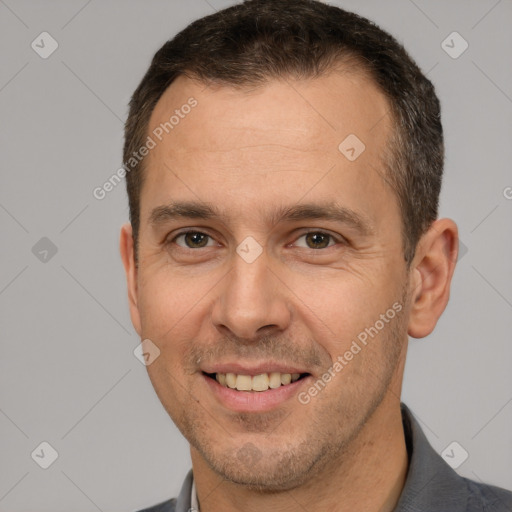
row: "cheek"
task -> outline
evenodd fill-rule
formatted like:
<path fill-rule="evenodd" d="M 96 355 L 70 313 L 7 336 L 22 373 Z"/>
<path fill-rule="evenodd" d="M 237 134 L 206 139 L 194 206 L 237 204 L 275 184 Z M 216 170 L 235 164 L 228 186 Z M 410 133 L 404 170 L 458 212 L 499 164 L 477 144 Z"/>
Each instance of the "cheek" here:
<path fill-rule="evenodd" d="M 184 391 L 190 389 L 189 351 L 191 340 L 197 339 L 201 323 L 197 320 L 199 315 L 204 314 L 204 295 L 203 286 L 191 279 L 178 279 L 167 270 L 156 271 L 141 274 L 141 283 L 139 298 L 139 307 L 143 339 L 150 339 L 158 348 L 160 352 L 154 362 L 146 367 L 153 386 L 160 400 L 170 415 L 176 420 L 173 415 L 181 415 L 190 402 L 190 395 Z"/>
<path fill-rule="evenodd" d="M 141 274 L 141 285 L 139 289 L 139 308 L 143 335 L 150 338 L 153 336 L 160 339 L 170 337 L 186 338 L 188 329 L 194 331 L 199 325 L 193 319 L 203 312 L 208 299 L 208 295 L 211 287 L 209 280 L 203 278 L 179 277 L 164 268 L 156 272 Z"/>
<path fill-rule="evenodd" d="M 143 339 L 150 339 L 158 348 L 160 352 L 158 358 L 151 364 L 146 367 L 155 390 L 170 414 L 183 399 L 187 399 L 182 390 L 190 388 L 191 382 L 190 357 L 191 341 L 201 339 L 201 326 L 205 323 L 200 320 L 206 313 L 208 288 L 204 291 L 204 284 L 195 283 L 192 278 L 186 281 L 170 277 L 170 273 L 161 273 L 146 277 L 141 292 L 139 306 L 141 318 L 141 332 Z"/>
<path fill-rule="evenodd" d="M 377 273 L 365 274 L 359 272 L 355 273 L 345 270 L 336 270 L 330 273 L 326 273 L 322 276 L 295 275 L 290 281 L 290 287 L 297 299 L 295 302 L 300 312 L 299 316 L 309 327 L 313 327 L 313 334 L 319 343 L 330 345 L 325 347 L 332 356 L 341 354 L 359 334 L 375 324 L 386 311 L 397 301 L 401 301 L 401 295 L 396 284 L 399 280 L 383 282 L 382 276 L 391 276 L 391 269 Z"/>

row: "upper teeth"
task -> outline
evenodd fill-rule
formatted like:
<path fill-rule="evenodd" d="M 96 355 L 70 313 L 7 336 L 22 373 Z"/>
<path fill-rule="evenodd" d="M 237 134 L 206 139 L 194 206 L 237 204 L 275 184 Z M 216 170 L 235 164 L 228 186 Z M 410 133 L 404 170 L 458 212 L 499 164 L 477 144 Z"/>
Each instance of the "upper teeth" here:
<path fill-rule="evenodd" d="M 232 373 L 216 373 L 216 380 L 223 386 L 242 391 L 267 391 L 269 388 L 274 389 L 298 380 L 301 374 L 297 373 L 285 373 L 273 372 L 271 373 L 265 373 L 254 376 L 246 375 L 239 375 Z"/>

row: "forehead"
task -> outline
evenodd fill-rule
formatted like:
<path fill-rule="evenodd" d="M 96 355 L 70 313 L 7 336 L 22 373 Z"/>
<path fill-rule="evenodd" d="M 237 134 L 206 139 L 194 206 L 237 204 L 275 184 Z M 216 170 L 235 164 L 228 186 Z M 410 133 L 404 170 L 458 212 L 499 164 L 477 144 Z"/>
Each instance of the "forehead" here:
<path fill-rule="evenodd" d="M 339 189 L 345 200 L 353 199 L 364 190 L 367 194 L 366 203 L 379 202 L 379 191 L 387 187 L 382 177 L 382 161 L 391 127 L 388 101 L 371 80 L 361 74 L 334 72 L 323 77 L 306 80 L 274 80 L 258 86 L 235 86 L 203 83 L 181 76 L 163 93 L 152 114 L 147 132 L 157 143 L 146 159 L 146 174 L 141 203 L 164 203 L 173 199 L 176 194 L 215 203 L 230 195 L 231 200 L 242 195 L 248 205 L 252 201 L 296 201 L 301 192 L 314 187 L 317 194 L 324 195 Z M 319 180 L 323 181 L 319 186 L 313 185 Z M 391 193 L 388 189 L 381 196 Z"/>
<path fill-rule="evenodd" d="M 387 135 L 390 123 L 387 115 L 390 109 L 387 100 L 371 79 L 366 74 L 339 70 L 321 77 L 304 80 L 290 79 L 273 80 L 259 85 L 238 86 L 202 83 L 183 76 L 177 78 L 160 98 L 152 114 L 149 124 L 149 132 L 170 121 L 172 114 L 180 116 L 179 122 L 161 136 L 174 142 L 173 151 L 230 149 L 253 141 L 270 144 L 274 143 L 305 150 L 321 151 L 334 141 L 339 140 L 348 134 L 354 134 L 374 146 Z M 180 111 L 191 97 L 197 101 L 197 105 L 189 114 Z"/>

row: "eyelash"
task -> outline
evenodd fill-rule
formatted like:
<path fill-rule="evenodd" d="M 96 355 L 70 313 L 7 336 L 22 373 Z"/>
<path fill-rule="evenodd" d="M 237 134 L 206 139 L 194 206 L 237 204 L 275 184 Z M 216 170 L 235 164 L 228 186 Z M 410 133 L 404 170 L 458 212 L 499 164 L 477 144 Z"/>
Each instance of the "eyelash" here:
<path fill-rule="evenodd" d="M 310 234 L 316 234 L 323 235 L 329 237 L 331 242 L 332 241 L 336 243 L 332 245 L 329 245 L 324 248 L 316 249 L 305 247 L 301 247 L 314 251 L 318 251 L 327 249 L 334 246 L 335 244 L 347 244 L 347 241 L 341 236 L 337 237 L 330 233 L 324 231 L 318 230 L 310 230 L 302 233 L 299 237 L 295 239 L 295 242 L 301 238 L 305 237 Z M 206 248 L 206 247 L 193 248 L 191 247 L 184 247 L 177 244 L 176 240 L 188 234 L 198 234 L 203 235 L 207 237 L 211 240 L 215 239 L 210 235 L 201 231 L 195 230 L 187 230 L 181 232 L 176 235 L 170 240 L 166 241 L 166 245 L 174 244 L 181 248 L 179 249 L 190 250 L 194 250 Z"/>

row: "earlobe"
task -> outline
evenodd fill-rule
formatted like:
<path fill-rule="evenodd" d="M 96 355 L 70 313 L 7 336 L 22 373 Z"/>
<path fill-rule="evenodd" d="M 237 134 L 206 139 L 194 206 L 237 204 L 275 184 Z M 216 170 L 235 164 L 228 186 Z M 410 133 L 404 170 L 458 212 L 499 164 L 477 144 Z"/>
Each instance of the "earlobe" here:
<path fill-rule="evenodd" d="M 434 222 L 429 229 L 422 237 L 418 245 L 415 257 L 411 267 L 412 278 L 411 283 L 411 304 L 408 329 L 408 334 L 413 337 L 418 338 L 424 337 L 431 333 L 448 302 L 451 282 L 456 263 L 458 250 L 458 232 L 456 224 L 451 219 L 441 219 Z"/>
<path fill-rule="evenodd" d="M 127 223 L 121 227 L 120 242 L 120 252 L 124 267 L 126 276 L 130 313 L 133 326 L 139 335 L 141 334 L 141 329 L 140 316 L 138 306 L 137 268 L 135 264 L 134 242 L 131 224 Z"/>

